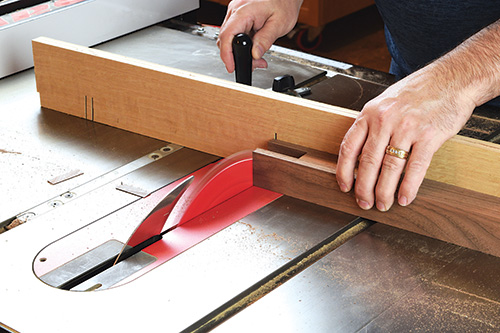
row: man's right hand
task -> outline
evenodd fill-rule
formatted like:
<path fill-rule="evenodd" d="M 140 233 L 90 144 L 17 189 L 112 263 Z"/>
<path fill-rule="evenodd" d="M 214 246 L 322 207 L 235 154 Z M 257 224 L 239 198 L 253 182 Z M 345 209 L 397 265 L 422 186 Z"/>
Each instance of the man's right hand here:
<path fill-rule="evenodd" d="M 234 36 L 240 33 L 246 33 L 252 36 L 253 42 L 252 55 L 253 59 L 253 68 L 267 68 L 267 63 L 262 57 L 265 53 L 279 37 L 283 36 L 289 32 L 294 26 L 298 18 L 299 10 L 303 0 L 234 0 L 229 3 L 227 13 L 220 31 L 219 38 L 217 44 L 219 46 L 221 58 L 225 65 L 228 72 L 232 73 L 235 68 L 232 50 L 232 40 Z"/>

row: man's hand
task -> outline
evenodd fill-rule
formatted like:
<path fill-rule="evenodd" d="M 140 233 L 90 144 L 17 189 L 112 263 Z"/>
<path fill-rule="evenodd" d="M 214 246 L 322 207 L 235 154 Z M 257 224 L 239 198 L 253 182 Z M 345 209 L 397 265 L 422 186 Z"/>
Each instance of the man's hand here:
<path fill-rule="evenodd" d="M 398 203 L 403 206 L 410 204 L 415 198 L 434 154 L 444 142 L 457 133 L 463 127 L 475 107 L 484 103 L 500 94 L 500 20 L 470 38 L 446 55 L 393 85 L 378 97 L 367 103 L 345 136 L 340 148 L 337 170 L 337 180 L 342 191 L 347 192 L 354 188 L 357 204 L 364 209 L 370 209 L 375 205 L 379 211 L 387 211 L 393 204 L 401 176 L 405 170 L 397 197 Z M 387 145 L 410 152 L 408 160 L 386 154 Z M 354 170 L 360 157 L 355 185 L 354 183 Z"/>
<path fill-rule="evenodd" d="M 254 68 L 267 68 L 267 63 L 262 57 L 267 50 L 271 47 L 275 40 L 289 32 L 294 26 L 297 20 L 302 0 L 234 0 L 229 3 L 226 16 L 220 31 L 219 38 L 217 43 L 220 49 L 220 56 L 225 65 L 228 72 L 232 73 L 235 68 L 231 44 L 233 37 L 239 33 L 246 33 L 253 36 L 253 47 L 252 52 Z"/>
<path fill-rule="evenodd" d="M 398 194 L 398 203 L 403 206 L 410 204 L 415 198 L 429 166 L 433 155 L 443 143 L 459 131 L 470 116 L 475 106 L 470 100 L 449 94 L 446 84 L 442 86 L 437 81 L 429 69 L 414 74 L 396 83 L 379 96 L 366 104 L 356 120 L 345 136 L 340 149 L 337 170 L 337 180 L 342 191 L 347 192 L 354 186 L 354 169 L 359 158 L 359 163 L 355 187 L 355 194 L 358 205 L 365 210 L 375 205 L 379 211 L 387 211 L 394 203 L 395 195 L 402 173 L 406 169 Z M 386 154 L 386 149 L 388 145 L 411 152 L 408 160 Z"/>

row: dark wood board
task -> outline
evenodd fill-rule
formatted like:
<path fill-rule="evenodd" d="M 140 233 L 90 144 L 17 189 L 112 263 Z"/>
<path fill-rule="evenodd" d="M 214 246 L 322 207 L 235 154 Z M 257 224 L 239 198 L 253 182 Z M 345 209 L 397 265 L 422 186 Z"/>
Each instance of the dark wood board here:
<path fill-rule="evenodd" d="M 500 198 L 476 192 L 455 186 L 425 179 L 420 189 L 417 199 L 410 205 L 406 207 L 395 205 L 387 212 L 381 212 L 374 209 L 367 211 L 360 209 L 357 205 L 352 191 L 346 194 L 341 192 L 336 181 L 336 156 L 303 148 L 304 155 L 300 156 L 301 147 L 274 141 L 270 145 L 271 149 L 291 154 L 295 157 L 263 149 L 254 150 L 254 185 L 307 201 L 410 231 L 496 256 L 500 256 Z"/>

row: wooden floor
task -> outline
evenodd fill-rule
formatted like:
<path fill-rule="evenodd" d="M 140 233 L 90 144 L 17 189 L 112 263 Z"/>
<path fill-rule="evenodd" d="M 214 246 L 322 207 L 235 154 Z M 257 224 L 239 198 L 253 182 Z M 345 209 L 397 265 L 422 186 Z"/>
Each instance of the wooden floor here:
<path fill-rule="evenodd" d="M 326 25 L 323 31 L 323 43 L 316 49 L 309 52 L 317 55 L 369 68 L 387 72 L 389 70 L 390 56 L 386 47 L 382 20 L 375 6 L 372 6 L 365 9 L 330 23 Z M 200 4 L 200 9 L 194 13 L 195 18 L 198 22 L 207 24 L 220 25 L 222 22 L 226 11 L 226 7 L 204 0 Z M 299 49 L 294 40 L 284 37 L 278 40 L 276 44 L 295 49 Z"/>

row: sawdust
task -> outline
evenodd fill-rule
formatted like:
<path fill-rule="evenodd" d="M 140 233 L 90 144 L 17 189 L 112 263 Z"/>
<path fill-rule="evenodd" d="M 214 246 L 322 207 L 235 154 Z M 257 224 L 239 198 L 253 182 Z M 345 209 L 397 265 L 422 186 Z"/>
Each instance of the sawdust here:
<path fill-rule="evenodd" d="M 240 221 L 237 221 L 241 224 L 247 227 L 252 235 L 255 234 L 256 230 L 256 228 L 251 225 L 251 224 Z"/>
<path fill-rule="evenodd" d="M 274 232 L 270 233 L 266 233 L 261 229 L 257 229 L 249 223 L 238 221 L 239 223 L 247 228 L 249 236 L 252 236 L 252 241 L 255 241 L 259 247 L 268 253 L 272 253 L 281 259 L 288 261 L 299 254 L 302 253 L 311 247 L 309 244 L 305 244 L 290 237 L 286 238 Z M 284 248 L 280 245 L 284 243 L 288 244 Z"/>
<path fill-rule="evenodd" d="M 439 301 L 442 303 L 441 310 L 457 316 L 469 322 L 475 322 L 490 328 L 495 329 L 495 331 L 500 330 L 500 302 L 494 300 L 490 298 L 484 297 L 467 291 L 462 289 L 458 289 L 451 286 L 433 281 L 432 285 L 441 289 L 444 294 L 458 295 L 459 296 L 446 298 L 444 297 L 439 297 Z"/>
<path fill-rule="evenodd" d="M 198 327 L 195 331 L 204 331 L 210 327 L 215 327 L 235 314 L 252 304 L 283 284 L 326 255 L 369 226 L 369 222 L 363 222 L 357 224 L 338 236 L 333 240 L 306 256 L 296 263 L 287 267 L 264 282 L 254 289 L 251 287 L 252 290 L 240 298 L 235 302 L 222 309 L 210 319 Z"/>
<path fill-rule="evenodd" d="M 395 309 L 389 312 L 389 321 L 396 325 L 400 325 L 418 327 L 427 331 L 482 332 L 498 332 L 500 329 L 499 303 L 488 299 L 477 297 L 477 295 L 467 293 L 448 286 L 433 282 L 431 282 L 419 288 L 403 299 L 395 304 Z"/>
<path fill-rule="evenodd" d="M 422 248 L 419 243 L 408 244 L 426 255 L 412 259 L 422 262 L 406 263 L 391 254 L 395 251 L 404 252 L 400 246 L 386 250 L 375 242 L 367 243 L 368 238 L 363 244 L 372 244 L 369 250 L 363 257 L 349 255 L 350 251 L 344 251 L 342 255 L 313 268 L 326 278 L 332 294 L 341 296 L 349 310 L 360 308 L 368 313 L 372 311 L 374 316 L 366 326 L 367 330 L 405 332 L 414 330 L 435 332 L 444 331 L 467 332 L 477 331 L 484 332 L 500 332 L 500 302 L 472 293 L 433 281 L 435 270 L 439 269 L 429 262 L 427 255 L 442 259 L 438 250 L 431 247 Z M 424 270 L 421 264 L 430 266 Z M 370 252 L 378 254 L 371 257 Z M 453 250 L 445 252 L 453 254 Z M 444 265 L 446 261 L 439 261 Z"/>

